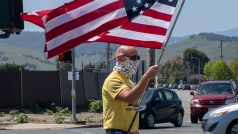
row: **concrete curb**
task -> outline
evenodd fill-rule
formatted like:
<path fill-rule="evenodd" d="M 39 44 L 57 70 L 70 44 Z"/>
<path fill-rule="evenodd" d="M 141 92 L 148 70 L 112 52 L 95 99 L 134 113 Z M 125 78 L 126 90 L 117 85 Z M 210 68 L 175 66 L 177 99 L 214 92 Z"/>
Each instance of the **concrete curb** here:
<path fill-rule="evenodd" d="M 6 125 L 1 128 L 0 129 L 1 130 L 36 130 L 53 129 L 64 129 L 81 128 L 87 128 L 98 127 L 102 127 L 102 125 L 98 124 L 99 125 L 95 124 L 84 125 L 80 124 L 45 124 L 29 123 L 24 123 L 20 124 L 16 124 L 10 125 Z"/>
<path fill-rule="evenodd" d="M 21 123 L 23 124 L 19 124 L 7 126 L 6 127 L 7 130 L 29 130 L 44 129 L 62 129 L 69 128 L 73 128 L 81 126 L 82 125 L 74 124 L 42 124 L 26 123 Z"/>

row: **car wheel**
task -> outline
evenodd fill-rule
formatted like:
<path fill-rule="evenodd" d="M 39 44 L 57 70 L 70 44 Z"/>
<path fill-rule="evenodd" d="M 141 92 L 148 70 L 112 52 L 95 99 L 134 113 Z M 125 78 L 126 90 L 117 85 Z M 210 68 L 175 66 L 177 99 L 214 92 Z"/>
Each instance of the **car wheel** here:
<path fill-rule="evenodd" d="M 143 125 L 141 124 L 139 124 L 139 129 L 143 129 Z"/>
<path fill-rule="evenodd" d="M 155 118 L 153 114 L 151 113 L 147 116 L 146 127 L 147 128 L 153 128 L 155 124 Z"/>
<path fill-rule="evenodd" d="M 238 132 L 238 119 L 237 119 L 233 121 L 229 124 L 229 125 L 227 129 L 226 134 L 237 134 Z"/>
<path fill-rule="evenodd" d="M 198 121 L 198 117 L 195 115 L 190 114 L 191 123 L 197 123 Z"/>
<path fill-rule="evenodd" d="M 175 128 L 176 127 L 181 127 L 183 122 L 183 115 L 181 111 L 178 112 L 175 122 L 174 123 Z"/>
<path fill-rule="evenodd" d="M 200 116 L 199 119 L 200 122 L 204 121 L 203 120 L 203 116 Z"/>

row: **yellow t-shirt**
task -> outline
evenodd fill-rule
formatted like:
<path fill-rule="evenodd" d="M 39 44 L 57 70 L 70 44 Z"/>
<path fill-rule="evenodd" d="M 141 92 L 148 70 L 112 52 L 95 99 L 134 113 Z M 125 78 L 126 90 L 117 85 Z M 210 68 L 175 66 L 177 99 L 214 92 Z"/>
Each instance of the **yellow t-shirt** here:
<path fill-rule="evenodd" d="M 115 99 L 117 95 L 123 88 L 128 87 L 131 89 L 134 85 L 132 81 L 122 75 L 117 71 L 113 71 L 106 79 L 104 83 L 102 88 L 103 108 L 103 115 L 104 129 L 119 129 L 125 131 L 127 131 L 137 109 L 137 106 L 120 101 Z M 131 127 L 131 132 L 139 131 L 138 130 L 139 120 L 139 116 L 137 116 L 137 117 L 132 128 Z"/>

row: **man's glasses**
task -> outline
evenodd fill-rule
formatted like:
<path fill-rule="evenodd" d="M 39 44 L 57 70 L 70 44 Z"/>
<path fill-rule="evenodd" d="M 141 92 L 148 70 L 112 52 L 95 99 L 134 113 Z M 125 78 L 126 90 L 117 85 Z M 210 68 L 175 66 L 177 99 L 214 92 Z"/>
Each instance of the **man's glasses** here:
<path fill-rule="evenodd" d="M 134 61 L 139 60 L 140 60 L 140 56 L 136 55 L 130 56 L 123 55 L 130 58 L 130 60 Z"/>

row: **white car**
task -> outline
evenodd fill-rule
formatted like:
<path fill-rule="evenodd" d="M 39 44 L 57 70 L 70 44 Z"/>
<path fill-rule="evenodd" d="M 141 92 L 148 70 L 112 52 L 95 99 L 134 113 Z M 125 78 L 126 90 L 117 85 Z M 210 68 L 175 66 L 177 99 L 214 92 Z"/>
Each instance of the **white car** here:
<path fill-rule="evenodd" d="M 205 134 L 237 134 L 238 132 L 238 106 L 237 102 L 232 104 L 216 108 L 210 111 L 204 115 L 203 119 L 202 126 L 204 133 Z"/>
<path fill-rule="evenodd" d="M 179 84 L 178 87 L 178 89 L 183 89 L 184 88 L 184 84 Z"/>

